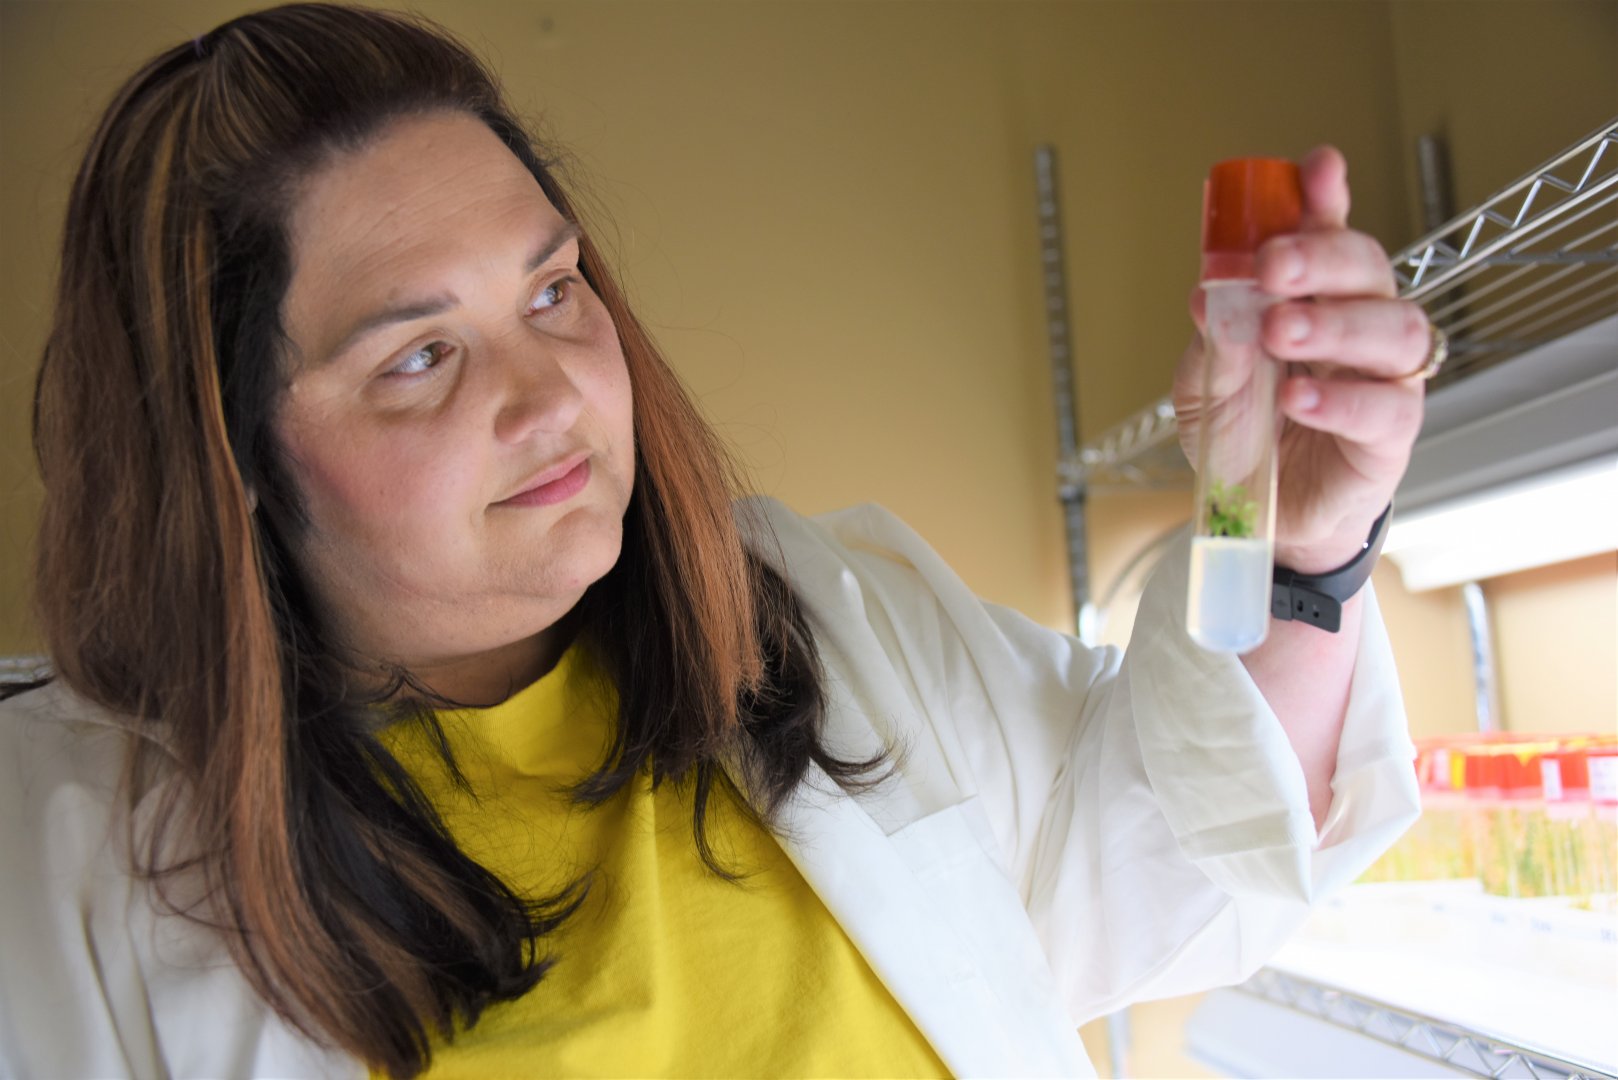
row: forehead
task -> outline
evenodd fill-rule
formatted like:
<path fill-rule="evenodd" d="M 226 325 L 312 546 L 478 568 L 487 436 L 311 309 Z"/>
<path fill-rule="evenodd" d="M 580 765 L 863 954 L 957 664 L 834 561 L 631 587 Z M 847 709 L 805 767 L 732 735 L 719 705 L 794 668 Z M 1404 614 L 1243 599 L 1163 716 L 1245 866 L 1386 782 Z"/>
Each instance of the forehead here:
<path fill-rule="evenodd" d="M 393 121 L 358 150 L 339 154 L 308 176 L 297 190 L 288 222 L 293 271 L 287 299 L 288 330 L 303 346 L 318 347 L 317 340 L 347 313 L 416 292 L 452 286 L 445 276 L 472 262 L 507 262 L 505 248 L 526 249 L 564 223 L 531 174 L 486 125 L 466 114 L 438 113 Z"/>

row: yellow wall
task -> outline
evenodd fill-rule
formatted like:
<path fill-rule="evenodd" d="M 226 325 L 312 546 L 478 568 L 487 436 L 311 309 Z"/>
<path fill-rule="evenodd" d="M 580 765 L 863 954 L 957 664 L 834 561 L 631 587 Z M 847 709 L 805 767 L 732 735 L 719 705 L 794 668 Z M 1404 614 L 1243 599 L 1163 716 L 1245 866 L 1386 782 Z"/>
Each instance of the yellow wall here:
<path fill-rule="evenodd" d="M 1618 730 L 1618 553 L 1611 553 L 1507 576 L 1485 583 L 1484 590 L 1494 620 L 1502 715 L 1509 730 L 1551 733 Z"/>
<path fill-rule="evenodd" d="M 1417 136 L 1438 131 L 1447 137 L 1457 212 L 1475 205 L 1618 115 L 1618 3 L 1613 0 L 1549 0 L 1535 3 L 1463 0 L 1440 3 L 1402 1 L 1390 4 L 1401 145 L 1412 153 Z M 1410 223 L 1419 230 L 1421 223 L 1419 190 L 1411 161 L 1408 209 Z"/>
<path fill-rule="evenodd" d="M 1618 730 L 1618 553 L 1609 553 L 1552 566 L 1506 575 L 1482 583 L 1495 656 L 1500 728 L 1510 731 L 1557 733 Z M 1469 629 L 1460 587 L 1406 593 L 1393 564 L 1383 563 L 1373 578 L 1398 661 L 1413 736 L 1422 736 L 1477 731 Z"/>
<path fill-rule="evenodd" d="M 1412 734 L 1415 738 L 1470 732 L 1478 730 L 1470 631 L 1460 588 L 1456 587 L 1412 593 L 1405 589 L 1397 569 L 1390 560 L 1383 560 L 1373 573 L 1373 584 L 1386 621 L 1397 664 Z"/>

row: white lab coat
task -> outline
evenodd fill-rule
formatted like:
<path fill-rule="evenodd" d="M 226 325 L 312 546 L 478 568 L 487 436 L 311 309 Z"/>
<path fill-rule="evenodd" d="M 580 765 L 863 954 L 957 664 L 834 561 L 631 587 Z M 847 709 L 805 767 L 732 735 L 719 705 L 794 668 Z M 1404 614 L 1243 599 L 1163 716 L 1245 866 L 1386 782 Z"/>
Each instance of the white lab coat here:
<path fill-rule="evenodd" d="M 1075 1028 L 1128 1002 L 1237 982 L 1259 967 L 1327 891 L 1354 878 L 1414 820 L 1420 808 L 1395 668 L 1374 596 L 1366 595 L 1360 649 L 1327 820 L 1317 837 L 1302 772 L 1279 723 L 1237 659 L 1200 652 L 1184 635 L 1185 550 L 1173 554 L 1145 590 L 1129 652 L 1093 651 L 1010 610 L 980 602 L 922 539 L 887 511 L 869 504 L 808 520 L 770 499 L 737 504 L 749 543 L 782 569 L 807 602 L 829 679 L 828 740 L 836 753 L 863 757 L 896 733 L 911 746 L 904 771 L 870 795 L 848 798 L 815 766 L 788 806 L 789 857 L 956 1076 L 1095 1076 Z M 124 739 L 116 724 L 55 685 L 0 705 L 0 1070 L 7 1076 L 363 1076 L 355 1060 L 308 1043 L 262 1007 L 214 938 L 196 925 L 156 911 L 120 865 L 118 829 L 108 833 Z"/>

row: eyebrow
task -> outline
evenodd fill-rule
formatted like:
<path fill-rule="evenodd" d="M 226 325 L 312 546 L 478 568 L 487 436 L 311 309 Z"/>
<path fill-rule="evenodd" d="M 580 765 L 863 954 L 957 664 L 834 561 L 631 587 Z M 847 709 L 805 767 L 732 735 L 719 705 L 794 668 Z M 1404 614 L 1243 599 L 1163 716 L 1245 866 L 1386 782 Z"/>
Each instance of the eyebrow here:
<path fill-rule="evenodd" d="M 422 319 L 449 310 L 459 303 L 453 294 L 441 294 L 419 301 L 386 307 L 370 314 L 357 321 L 327 356 L 329 362 L 349 351 L 360 339 L 385 326 Z M 543 265 L 567 244 L 581 236 L 581 227 L 576 223 L 568 222 L 528 257 L 523 268 L 523 274 L 532 273 Z"/>

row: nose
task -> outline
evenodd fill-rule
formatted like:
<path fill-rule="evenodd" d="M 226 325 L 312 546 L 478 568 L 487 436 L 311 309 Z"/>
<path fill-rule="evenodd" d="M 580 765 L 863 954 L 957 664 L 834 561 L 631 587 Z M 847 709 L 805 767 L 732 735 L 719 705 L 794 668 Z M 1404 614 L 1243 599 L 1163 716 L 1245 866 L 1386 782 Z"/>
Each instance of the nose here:
<path fill-rule="evenodd" d="M 521 443 L 537 434 L 552 435 L 564 434 L 572 429 L 584 407 L 585 397 L 571 373 L 579 366 L 570 362 L 567 346 L 552 339 L 537 339 L 532 333 L 496 343 L 490 367 L 498 374 L 500 396 L 494 421 L 497 438 L 508 443 Z"/>

